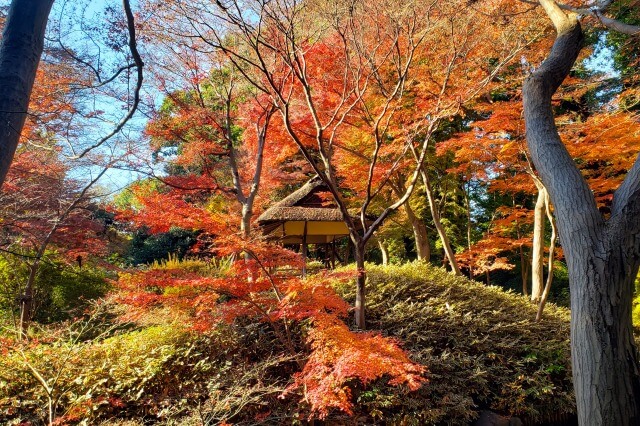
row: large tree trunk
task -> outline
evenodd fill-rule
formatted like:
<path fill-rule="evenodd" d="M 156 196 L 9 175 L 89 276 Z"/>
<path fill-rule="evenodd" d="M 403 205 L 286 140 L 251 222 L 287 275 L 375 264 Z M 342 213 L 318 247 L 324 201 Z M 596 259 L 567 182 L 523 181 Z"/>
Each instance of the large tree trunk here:
<path fill-rule="evenodd" d="M 10 7 L 4 29 L 0 49 L 0 115 L 0 187 L 4 181 L 15 153 L 26 117 L 31 93 L 43 47 L 46 25 L 53 0 L 13 0 Z"/>
<path fill-rule="evenodd" d="M 404 205 L 404 207 L 413 230 L 417 256 L 418 260 L 424 260 L 429 261 L 430 257 L 430 245 L 426 226 L 423 221 L 418 218 L 409 204 L 408 200 Z"/>
<path fill-rule="evenodd" d="M 592 426 L 607 425 L 623 426 L 640 424 L 640 379 L 631 323 L 631 298 L 640 255 L 640 164 L 637 160 L 622 185 L 615 193 L 610 220 L 606 221 L 598 211 L 592 193 L 560 139 L 555 125 L 551 104 L 551 98 L 571 69 L 581 49 L 583 37 L 576 15 L 564 13 L 552 0 L 539 0 L 555 26 L 558 34 L 549 56 L 527 80 L 523 88 L 524 106 L 527 139 L 532 160 L 550 194 L 555 210 L 558 228 L 568 266 L 571 291 L 571 345 L 573 377 L 579 424 Z"/>
<path fill-rule="evenodd" d="M 538 189 L 538 195 L 534 210 L 534 224 L 532 248 L 532 275 L 531 298 L 533 302 L 538 303 L 542 295 L 544 286 L 544 245 L 545 223 L 545 203 L 546 189 L 541 185 Z"/>
<path fill-rule="evenodd" d="M 579 424 L 584 425 L 640 425 L 640 378 L 631 320 L 631 302 L 637 265 L 631 270 L 626 250 L 620 250 L 619 244 L 606 229 L 591 241 L 582 239 L 571 245 L 571 250 L 581 250 L 581 255 L 574 258 L 568 263 L 571 282 L 571 332 L 573 377 L 578 409 Z M 591 246 L 585 250 L 585 241 Z"/>

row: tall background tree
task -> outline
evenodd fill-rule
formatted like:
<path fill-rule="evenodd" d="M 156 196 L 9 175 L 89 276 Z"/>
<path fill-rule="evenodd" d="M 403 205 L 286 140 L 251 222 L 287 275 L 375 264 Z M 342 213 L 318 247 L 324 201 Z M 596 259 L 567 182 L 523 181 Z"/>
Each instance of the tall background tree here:
<path fill-rule="evenodd" d="M 572 319 L 571 323 L 573 376 L 580 424 L 600 425 L 631 425 L 640 422 L 640 376 L 637 351 L 633 339 L 631 320 L 631 301 L 640 259 L 640 159 L 636 161 L 613 196 L 610 212 L 604 214 L 598 210 L 593 194 L 559 136 L 552 108 L 552 98 L 571 70 L 583 46 L 584 37 L 578 14 L 591 17 L 613 30 L 636 34 L 640 28 L 614 20 L 606 15 L 612 1 L 597 2 L 591 9 L 577 9 L 560 5 L 552 0 L 540 0 L 540 4 L 554 24 L 557 36 L 547 58 L 528 78 L 523 88 L 524 108 L 527 141 L 533 162 L 550 194 L 555 209 L 561 241 L 568 265 L 571 288 Z"/>

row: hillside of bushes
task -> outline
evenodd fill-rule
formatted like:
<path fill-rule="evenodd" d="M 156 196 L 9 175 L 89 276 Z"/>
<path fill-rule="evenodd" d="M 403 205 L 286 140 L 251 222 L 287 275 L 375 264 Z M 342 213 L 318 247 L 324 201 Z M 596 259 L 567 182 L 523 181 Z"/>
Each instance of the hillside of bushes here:
<path fill-rule="evenodd" d="M 401 266 L 384 266 L 368 265 L 367 313 L 369 326 L 399 339 L 415 360 L 428 367 L 428 384 L 419 391 L 396 400 L 398 413 L 409 413 L 426 423 L 465 424 L 475 416 L 478 409 L 488 409 L 501 413 L 520 417 L 530 423 L 537 424 L 565 417 L 574 411 L 570 367 L 569 330 L 569 310 L 551 305 L 547 306 L 541 323 L 533 322 L 537 308 L 523 296 L 454 276 L 442 269 L 419 263 L 408 263 Z M 344 285 L 338 289 L 348 301 L 353 300 L 352 286 Z"/>
<path fill-rule="evenodd" d="M 163 320 L 162 311 L 155 312 L 156 324 L 121 324 L 114 320 L 120 307 L 106 303 L 90 316 L 42 329 L 29 345 L 12 344 L 10 334 L 1 335 L 5 348 L 0 360 L 0 424 L 47 424 L 51 416 L 59 424 L 143 425 L 150 424 L 183 425 L 246 424 L 292 424 L 308 422 L 309 409 L 298 393 L 281 396 L 308 353 L 305 343 L 305 323 L 291 326 L 298 353 L 294 357 L 284 351 L 268 325 L 247 319 L 221 326 L 203 334 L 184 329 L 181 325 Z M 534 323 L 536 308 L 521 296 L 454 276 L 442 270 L 418 262 L 397 266 L 368 266 L 367 316 L 369 329 L 397 338 L 413 360 L 426 366 L 428 382 L 414 393 L 379 380 L 364 387 L 356 381 L 348 383 L 355 405 L 354 418 L 335 410 L 324 424 L 433 424 L 470 425 L 482 409 L 520 418 L 527 424 L 542 424 L 574 413 L 570 376 L 568 310 L 548 305 L 542 322 Z M 340 294 L 352 303 L 352 283 L 337 280 L 335 285 Z"/>

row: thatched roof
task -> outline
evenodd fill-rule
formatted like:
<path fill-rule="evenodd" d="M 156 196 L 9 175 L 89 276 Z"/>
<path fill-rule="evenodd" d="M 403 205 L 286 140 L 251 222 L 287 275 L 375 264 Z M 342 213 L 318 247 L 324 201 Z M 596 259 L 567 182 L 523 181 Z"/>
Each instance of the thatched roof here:
<path fill-rule="evenodd" d="M 314 208 L 294 206 L 295 207 L 282 207 L 275 205 L 263 213 L 258 219 L 258 224 L 264 224 L 272 222 L 289 221 L 343 221 L 342 215 L 339 209 L 335 208 Z"/>
<path fill-rule="evenodd" d="M 316 176 L 308 181 L 303 186 L 272 206 L 259 216 L 257 221 L 259 225 L 264 225 L 276 222 L 293 221 L 328 221 L 343 222 L 343 217 L 341 211 L 337 208 L 336 204 L 321 193 L 328 192 L 328 188 L 320 178 Z"/>
<path fill-rule="evenodd" d="M 349 235 L 349 231 L 341 213 L 327 187 L 321 179 L 317 176 L 306 182 L 303 186 L 272 206 L 259 216 L 257 222 L 262 228 L 263 233 L 280 240 L 286 244 L 298 244 L 304 241 L 311 244 L 330 243 L 336 239 Z"/>

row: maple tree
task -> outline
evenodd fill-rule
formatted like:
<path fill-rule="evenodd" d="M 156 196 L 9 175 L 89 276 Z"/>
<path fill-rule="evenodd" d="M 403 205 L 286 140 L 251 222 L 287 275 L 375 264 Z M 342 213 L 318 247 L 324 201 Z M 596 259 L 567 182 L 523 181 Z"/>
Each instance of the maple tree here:
<path fill-rule="evenodd" d="M 130 167 L 146 174 L 160 184 L 149 186 L 131 186 L 135 205 L 121 216 L 147 228 L 153 233 L 157 233 L 168 224 L 199 232 L 201 240 L 213 238 L 219 233 L 216 224 L 226 221 L 228 232 L 238 233 L 248 240 L 254 237 L 252 226 L 256 205 L 261 206 L 270 194 L 292 178 L 301 174 L 291 157 L 291 149 L 271 138 L 275 108 L 269 98 L 255 92 L 243 72 L 219 52 L 207 50 L 199 40 L 184 40 L 177 34 L 166 34 L 165 21 L 152 14 L 141 32 L 149 46 L 153 46 L 153 60 L 148 68 L 164 98 L 145 130 L 151 150 L 151 160 L 140 153 Z M 183 211 L 175 215 L 172 222 L 165 222 L 163 214 L 167 200 L 175 200 L 172 206 Z M 206 250 L 204 241 L 195 250 Z M 179 50 L 175 50 L 175 44 L 183 44 Z"/>
<path fill-rule="evenodd" d="M 526 36 L 516 38 L 520 43 L 507 47 L 505 38 L 491 31 L 497 43 L 479 43 L 471 34 L 480 29 L 479 20 L 451 5 L 409 3 L 399 11 L 391 4 L 356 4 L 349 8 L 337 10 L 314 4 L 246 4 L 260 19 L 254 20 L 233 3 L 194 2 L 190 4 L 170 3 L 154 6 L 173 17 L 176 27 L 173 33 L 200 40 L 206 47 L 222 51 L 259 91 L 268 95 L 279 110 L 282 122 L 273 129 L 289 136 L 332 194 L 350 231 L 358 266 L 358 294 L 355 311 L 357 324 L 364 328 L 364 307 L 365 285 L 364 254 L 366 244 L 386 217 L 407 201 L 421 176 L 421 169 L 432 135 L 443 120 L 456 114 L 461 104 L 472 97 L 489 82 L 499 66 L 512 60 L 516 52 L 527 44 Z M 398 197 L 379 203 L 377 199 L 392 194 L 388 189 L 391 174 L 404 167 L 409 167 L 405 191 Z M 502 47 L 497 62 L 487 67 L 485 47 Z M 396 120 L 402 111 L 415 110 L 418 114 L 403 120 Z M 452 54 L 441 57 L 446 45 Z M 352 206 L 359 210 L 355 218 L 351 212 Z M 467 84 L 461 84 L 457 76 L 466 79 Z M 421 15 L 430 16 L 431 20 L 420 19 Z M 439 46 L 438 54 L 431 46 Z"/>
<path fill-rule="evenodd" d="M 20 149 L 14 163 L 7 176 L 6 184 L 0 198 L 3 207 L 0 211 L 1 224 L 0 229 L 0 250 L 21 259 L 27 266 L 29 272 L 25 282 L 21 286 L 21 294 L 16 297 L 20 305 L 19 333 L 25 336 L 30 321 L 35 314 L 32 309 L 37 276 L 43 263 L 47 263 L 48 251 L 55 247 L 56 252 L 65 258 L 67 263 L 82 266 L 82 262 L 92 255 L 104 255 L 106 247 L 104 240 L 105 234 L 104 225 L 93 216 L 97 209 L 94 204 L 91 189 L 109 168 L 100 171 L 87 182 L 75 181 L 67 177 L 68 169 L 61 164 L 55 150 L 30 149 Z"/>
<path fill-rule="evenodd" d="M 410 27 L 407 41 L 402 40 L 403 50 L 389 59 L 400 67 L 396 76 L 392 76 L 390 81 L 385 81 L 380 88 L 389 92 L 377 111 L 370 111 L 371 127 L 375 129 L 373 141 L 373 162 L 368 172 L 369 184 L 365 190 L 367 198 L 360 212 L 360 225 L 352 217 L 338 187 L 332 159 L 333 142 L 356 107 L 360 107 L 370 80 L 384 77 L 376 67 L 387 66 L 384 62 L 386 54 L 373 52 L 368 59 L 379 63 L 371 72 L 365 64 L 365 54 L 358 55 L 357 50 L 340 36 L 357 37 L 364 27 L 351 27 L 354 33 L 350 34 L 349 22 L 355 23 L 352 17 L 346 17 L 347 21 L 339 23 L 334 33 L 315 44 L 309 44 L 309 51 L 292 62 L 281 49 L 276 61 L 257 69 L 257 77 L 247 76 L 260 91 L 270 95 L 282 114 L 282 120 L 279 127 L 282 133 L 289 134 L 313 168 L 327 184 L 345 218 L 355 243 L 359 268 L 361 296 L 363 296 L 364 277 L 363 260 L 365 243 L 371 233 L 363 240 L 357 229 L 367 225 L 366 212 L 367 206 L 379 191 L 372 187 L 373 174 L 381 173 L 375 167 L 383 139 L 381 133 L 390 117 L 387 111 L 393 108 L 394 99 L 402 88 L 415 46 L 421 42 L 415 31 L 416 20 Z M 277 19 L 283 18 L 282 24 L 286 25 L 287 16 L 273 16 L 274 20 L 265 24 L 266 39 L 284 49 L 290 41 L 294 50 L 300 52 L 294 33 L 303 28 L 301 21 L 283 32 Z M 202 39 L 206 43 L 213 44 L 227 54 L 240 70 L 247 69 L 246 59 L 229 54 L 233 47 L 220 43 L 215 32 Z M 381 50 L 387 52 L 394 40 L 401 42 L 400 35 L 391 33 L 383 39 L 385 44 Z M 306 96 L 310 109 L 293 112 L 289 110 L 294 101 L 303 103 Z M 238 25 L 239 36 L 243 35 L 243 28 L 251 25 L 241 16 L 230 16 Z M 184 17 L 188 20 L 208 12 L 195 6 Z M 362 308 L 363 301 L 361 297 L 357 303 L 359 326 L 365 326 Z M 339 58 L 335 58 L 334 43 L 342 43 L 345 49 Z M 330 56 L 343 63 L 344 72 L 327 62 Z M 244 45 L 257 47 L 263 36 L 258 32 L 258 40 L 243 40 Z M 312 61 L 313 65 L 300 70 L 294 63 L 300 60 Z M 259 48 L 254 50 L 260 61 L 266 60 L 266 52 Z M 320 157 L 325 170 L 320 170 L 319 164 L 311 159 L 317 153 Z M 316 96 L 311 96 L 312 87 L 322 91 L 322 100 Z M 329 139 L 327 147 L 323 146 L 324 133 Z M 320 143 L 319 149 L 314 149 L 313 144 L 317 139 Z M 185 11 L 169 8 L 170 13 L 179 13 Z M 383 216 L 398 207 L 401 203 L 386 212 Z M 244 32 L 246 36 L 253 37 L 250 33 Z M 295 6 L 289 11 L 295 13 Z M 343 84 L 342 94 L 339 88 Z M 399 31 L 405 30 L 398 26 Z"/>
<path fill-rule="evenodd" d="M 137 308 L 128 312 L 130 320 L 144 314 L 155 306 L 162 306 L 182 315 L 196 330 L 208 330 L 221 321 L 232 322 L 238 318 L 247 317 L 268 323 L 282 346 L 293 356 L 295 349 L 289 330 L 293 323 L 308 322 L 310 326 L 309 343 L 312 347 L 310 359 L 299 365 L 302 370 L 285 394 L 296 393 L 302 388 L 304 400 L 310 405 L 310 416 L 324 417 L 335 408 L 349 412 L 352 403 L 346 384 L 358 378 L 363 384 L 389 374 L 395 384 L 407 383 L 412 390 L 420 386 L 423 369 L 412 363 L 393 341 L 374 334 L 361 335 L 350 332 L 341 319 L 349 308 L 321 278 L 310 279 L 273 275 L 271 270 L 301 266 L 300 255 L 266 242 L 251 229 L 252 209 L 247 207 L 241 187 L 249 185 L 254 197 L 258 195 L 264 173 L 255 159 L 266 158 L 272 176 L 284 177 L 277 166 L 284 152 L 268 157 L 266 132 L 270 117 L 263 121 L 260 99 L 247 94 L 233 96 L 229 88 L 236 87 L 242 76 L 233 77 L 234 67 L 214 71 L 207 77 L 193 79 L 188 89 L 166 91 L 167 97 L 157 117 L 149 125 L 147 133 L 158 153 L 167 157 L 167 176 L 155 176 L 159 183 L 142 182 L 130 188 L 129 208 L 119 212 L 119 218 L 147 228 L 151 233 L 166 232 L 173 226 L 200 232 L 200 242 L 192 253 L 212 255 L 217 259 L 229 259 L 228 271 L 197 267 L 198 261 L 167 261 L 147 270 L 123 273 L 119 281 L 121 302 Z M 327 371 L 331 373 L 332 381 L 318 382 L 316 378 Z M 325 344 L 329 340 L 342 349 L 327 353 Z M 362 359 L 371 359 L 367 368 L 361 368 Z M 225 98 L 217 97 L 222 90 Z"/>
<path fill-rule="evenodd" d="M 293 341 L 290 330 L 294 323 L 308 325 L 308 342 L 311 352 L 305 363 L 298 362 L 301 370 L 281 397 L 301 391 L 303 399 L 310 407 L 310 417 L 325 418 L 333 408 L 350 413 L 353 404 L 349 386 L 356 378 L 363 385 L 387 375 L 392 385 L 405 385 L 412 391 L 424 384 L 424 368 L 412 362 L 393 339 L 383 337 L 377 333 L 359 333 L 350 331 L 342 319 L 348 313 L 348 305 L 336 294 L 327 277 L 319 276 L 307 279 L 296 277 L 272 275 L 269 271 L 279 266 L 300 264 L 300 255 L 259 240 L 250 241 L 236 234 L 217 237 L 216 255 L 223 257 L 242 252 L 250 254 L 248 259 L 234 261 L 228 268 L 207 267 L 203 261 L 170 261 L 158 264 L 146 270 L 122 274 L 119 280 L 120 292 L 118 296 L 121 302 L 131 306 L 125 318 L 136 320 L 156 307 L 168 308 L 195 329 L 202 331 L 210 329 L 220 322 L 231 323 L 239 318 L 249 318 L 269 324 L 283 347 L 291 355 L 295 355 L 297 342 Z"/>
<path fill-rule="evenodd" d="M 20 150 L 14 163 L 8 174 L 5 188 L 0 196 L 0 200 L 3 207 L 0 211 L 2 222 L 0 229 L 2 251 L 20 257 L 27 266 L 29 271 L 28 277 L 22 287 L 22 294 L 17 298 L 20 303 L 20 311 L 19 332 L 25 336 L 28 325 L 34 314 L 32 310 L 35 281 L 40 267 L 46 260 L 47 252 L 52 246 L 70 262 L 82 265 L 82 259 L 89 255 L 104 254 L 104 226 L 94 218 L 93 213 L 97 208 L 93 205 L 91 188 L 109 168 L 104 169 L 86 183 L 70 180 L 67 175 L 68 170 L 60 163 L 55 150 Z"/>
<path fill-rule="evenodd" d="M 45 49 L 42 42 L 47 16 L 53 2 L 38 1 L 25 3 L 16 0 L 9 8 L 4 27 L 1 54 L 3 83 L 13 87 L 9 90 L 3 86 L 5 123 L 10 126 L 9 135 L 2 139 L 3 164 L 0 173 L 5 184 L 0 197 L 2 201 L 1 218 L 2 250 L 25 264 L 28 271 L 25 281 L 16 286 L 22 293 L 15 297 L 20 306 L 19 335 L 26 336 L 28 326 L 34 315 L 34 298 L 37 294 L 37 278 L 42 265 L 52 265 L 50 257 L 62 256 L 66 263 L 81 266 L 91 255 L 105 255 L 105 225 L 96 220 L 98 192 L 94 190 L 98 182 L 126 153 L 118 142 L 101 151 L 95 149 L 112 139 L 120 139 L 118 134 L 137 108 L 139 94 L 127 101 L 129 108 L 123 118 L 105 135 L 93 140 L 98 125 L 108 116 L 97 110 L 87 110 L 88 100 L 98 103 L 98 93 L 106 93 L 109 84 L 114 82 L 125 69 L 133 69 L 134 65 L 118 70 L 105 81 L 99 67 L 93 68 L 81 59 L 83 55 L 61 43 L 54 47 L 52 37 Z M 128 2 L 124 2 L 124 8 L 130 19 L 128 29 L 135 63 L 140 58 L 135 49 L 133 18 Z M 141 69 L 137 81 L 141 84 Z M 13 158 L 13 166 L 6 171 Z M 24 37 L 35 32 L 34 37 Z M 56 267 L 61 266 L 55 258 Z"/>
<path fill-rule="evenodd" d="M 19 334 L 26 336 L 28 324 L 36 313 L 33 309 L 36 290 L 36 279 L 43 264 L 48 262 L 49 253 L 53 250 L 70 264 L 79 263 L 90 255 L 105 254 L 104 227 L 94 216 L 97 208 L 94 198 L 93 187 L 117 159 L 86 157 L 82 162 L 66 160 L 62 154 L 57 135 L 69 130 L 69 123 L 75 114 L 80 113 L 72 84 L 83 80 L 81 73 L 74 70 L 69 60 L 63 57 L 42 64 L 36 75 L 36 83 L 33 93 L 32 111 L 23 129 L 22 139 L 0 195 L 0 249 L 8 255 L 16 257 L 27 267 L 28 273 L 24 283 L 19 284 L 21 294 L 15 297 L 20 306 Z M 100 170 L 92 170 L 93 161 L 108 162 Z M 76 178 L 70 177 L 72 168 L 76 174 Z M 82 177 L 81 171 L 89 178 Z"/>
<path fill-rule="evenodd" d="M 207 82 L 196 80 L 190 92 L 169 93 L 161 114 L 147 127 L 147 134 L 151 137 L 152 147 L 162 156 L 162 150 L 172 149 L 180 153 L 169 161 L 169 167 L 178 171 L 160 180 L 177 192 L 189 190 L 225 194 L 234 198 L 240 206 L 241 213 L 240 230 L 245 237 L 249 237 L 255 202 L 265 175 L 273 175 L 276 169 L 273 156 L 268 154 L 274 150 L 265 150 L 268 128 L 275 109 L 269 104 L 265 105 L 255 98 L 238 105 L 237 99 L 243 96 L 236 87 L 240 84 L 234 70 L 229 68 L 211 76 Z M 265 151 L 267 168 L 270 174 L 264 173 Z"/>

